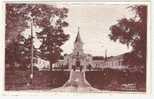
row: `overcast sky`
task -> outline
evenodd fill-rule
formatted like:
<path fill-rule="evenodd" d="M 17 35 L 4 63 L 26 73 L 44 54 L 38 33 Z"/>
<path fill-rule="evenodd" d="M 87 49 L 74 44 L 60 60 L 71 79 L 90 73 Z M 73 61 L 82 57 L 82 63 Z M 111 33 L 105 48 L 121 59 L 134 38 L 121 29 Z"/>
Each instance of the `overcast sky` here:
<path fill-rule="evenodd" d="M 82 40 L 84 44 L 84 52 L 96 56 L 104 56 L 105 54 L 105 50 L 107 50 L 107 55 L 110 56 L 114 56 L 118 55 L 131 51 L 131 47 L 128 48 L 127 46 L 122 44 L 118 42 L 114 42 L 109 39 L 108 34 L 110 34 L 110 29 L 109 31 L 110 26 L 111 26 L 117 23 L 117 20 L 122 18 L 127 17 L 128 18 L 133 17 L 133 13 L 127 7 L 131 5 L 124 5 L 113 4 L 115 5 L 107 4 L 103 5 L 103 4 L 96 5 L 92 4 L 86 5 L 87 4 L 84 4 L 80 5 L 61 5 L 58 7 L 65 7 L 69 9 L 68 17 L 66 20 L 69 24 L 69 26 L 64 29 L 64 30 L 66 34 L 70 34 L 70 39 L 62 46 L 63 52 L 64 55 L 65 53 L 70 54 L 73 50 L 73 44 L 78 32 L 78 27 L 80 27 L 80 35 Z M 35 39 L 34 41 L 34 45 L 35 45 L 38 47 L 40 45 L 39 40 Z M 30 33 L 30 29 L 28 29 L 22 33 L 28 36 L 28 33 Z M 42 29 L 36 28 L 35 29 L 36 31 L 40 31 Z"/>
<path fill-rule="evenodd" d="M 133 13 L 127 7 L 131 5 L 94 5 L 90 4 L 92 5 L 70 5 L 64 6 L 70 9 L 69 10 L 67 21 L 69 23 L 69 27 L 68 27 L 65 29 L 66 33 L 70 34 L 70 38 L 62 47 L 64 51 L 64 53 L 71 53 L 73 49 L 73 43 L 77 34 L 78 26 L 80 27 L 80 34 L 81 38 L 84 43 L 84 52 L 87 53 L 94 55 L 103 56 L 104 56 L 105 50 L 107 50 L 108 57 L 109 56 L 113 56 L 125 53 L 130 51 L 132 49 L 130 48 L 129 48 L 125 45 L 121 44 L 118 42 L 114 42 L 109 39 L 108 35 L 110 32 L 109 27 L 112 25 L 116 24 L 118 19 L 120 19 L 124 17 L 128 17 L 128 18 L 133 16 Z"/>

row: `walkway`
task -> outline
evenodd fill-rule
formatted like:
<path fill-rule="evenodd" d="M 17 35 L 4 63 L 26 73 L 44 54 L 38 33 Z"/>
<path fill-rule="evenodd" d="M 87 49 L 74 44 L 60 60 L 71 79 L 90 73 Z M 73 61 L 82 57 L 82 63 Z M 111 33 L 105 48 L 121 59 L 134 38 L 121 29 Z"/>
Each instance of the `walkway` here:
<path fill-rule="evenodd" d="M 99 90 L 92 87 L 87 81 L 85 77 L 85 72 L 75 71 L 72 70 L 70 73 L 70 75 L 69 79 L 62 87 L 58 88 L 57 88 L 51 91 L 56 91 L 67 92 L 65 91 L 70 92 L 99 92 Z"/>

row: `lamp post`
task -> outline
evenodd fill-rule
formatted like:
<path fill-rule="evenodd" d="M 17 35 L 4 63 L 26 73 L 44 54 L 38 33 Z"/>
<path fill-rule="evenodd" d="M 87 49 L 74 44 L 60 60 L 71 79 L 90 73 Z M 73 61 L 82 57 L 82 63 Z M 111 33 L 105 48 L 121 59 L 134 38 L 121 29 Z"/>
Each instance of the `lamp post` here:
<path fill-rule="evenodd" d="M 30 84 L 32 84 L 33 80 L 33 49 L 34 51 L 33 44 L 33 18 L 31 18 L 31 67 L 30 80 Z"/>
<path fill-rule="evenodd" d="M 34 51 L 33 46 L 33 19 L 32 17 L 30 21 L 31 23 L 31 27 L 30 25 L 31 29 L 30 27 L 31 31 L 31 60 L 30 73 L 29 78 L 30 76 L 30 80 L 27 84 L 27 86 L 28 86 L 32 85 L 33 79 L 33 49 Z"/>

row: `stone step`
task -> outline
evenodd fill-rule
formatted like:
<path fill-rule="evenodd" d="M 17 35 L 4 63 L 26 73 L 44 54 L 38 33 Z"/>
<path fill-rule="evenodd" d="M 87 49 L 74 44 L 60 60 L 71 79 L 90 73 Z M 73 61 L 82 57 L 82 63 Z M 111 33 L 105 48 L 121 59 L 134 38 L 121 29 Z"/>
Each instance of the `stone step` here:
<path fill-rule="evenodd" d="M 85 72 L 76 71 L 72 71 L 71 70 L 69 79 L 64 85 L 64 87 L 72 86 L 75 87 L 91 87 L 91 86 L 88 82 L 85 77 Z"/>

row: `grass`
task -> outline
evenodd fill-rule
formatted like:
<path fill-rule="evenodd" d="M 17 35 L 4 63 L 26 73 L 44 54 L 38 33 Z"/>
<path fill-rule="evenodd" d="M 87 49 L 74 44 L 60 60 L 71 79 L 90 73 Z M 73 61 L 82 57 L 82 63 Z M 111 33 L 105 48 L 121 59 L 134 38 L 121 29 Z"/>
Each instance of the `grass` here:
<path fill-rule="evenodd" d="M 120 71 L 116 71 L 116 70 L 111 72 L 103 71 L 87 71 L 86 74 L 86 78 L 89 83 L 95 88 L 103 90 L 120 91 L 136 91 L 145 92 L 146 90 L 146 82 L 143 78 L 143 76 L 139 77 L 138 76 L 136 73 L 127 73 Z M 136 85 L 134 89 L 133 86 L 129 86 L 125 88 L 121 86 L 125 84 L 127 85 L 132 84 Z"/>
<path fill-rule="evenodd" d="M 7 70 L 5 73 L 5 89 L 8 90 L 47 90 L 60 87 L 69 79 L 69 71 L 34 71 L 34 77 L 32 81 L 32 84 L 28 86 L 29 85 L 27 84 L 31 82 L 30 77 L 30 71 L 18 70 Z M 146 82 L 144 76 L 135 72 L 133 73 L 125 72 L 114 70 L 107 70 L 103 71 L 86 71 L 86 78 L 89 83 L 95 88 L 102 90 L 122 91 L 138 91 L 145 92 L 146 90 L 146 86 L 145 88 Z M 121 88 L 122 84 L 133 84 L 137 85 L 135 86 L 136 88 L 132 90 L 129 88 Z"/>
<path fill-rule="evenodd" d="M 5 78 L 5 89 L 8 90 L 31 90 L 29 89 L 36 90 L 42 90 L 56 88 L 61 86 L 68 80 L 69 76 L 69 72 L 67 71 L 34 71 L 34 76 L 32 82 L 31 82 L 30 75 L 30 71 L 23 71 L 19 70 L 17 71 L 13 71 L 15 72 L 10 71 L 6 71 Z M 32 83 L 30 85 L 27 83 Z"/>

